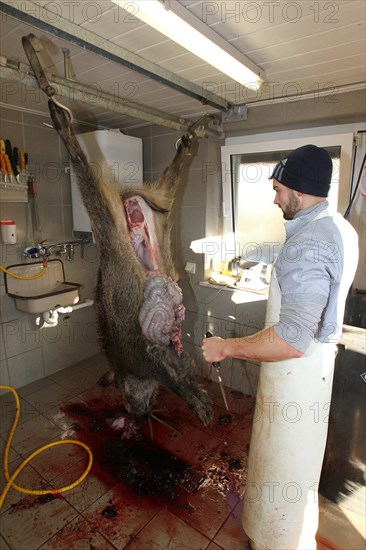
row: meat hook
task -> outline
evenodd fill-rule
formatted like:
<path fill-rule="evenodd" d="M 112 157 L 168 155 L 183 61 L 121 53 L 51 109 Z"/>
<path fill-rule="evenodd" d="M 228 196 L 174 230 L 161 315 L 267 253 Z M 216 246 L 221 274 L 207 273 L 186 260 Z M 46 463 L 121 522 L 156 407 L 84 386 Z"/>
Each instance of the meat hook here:
<path fill-rule="evenodd" d="M 205 128 L 209 126 L 210 122 L 216 121 L 218 123 L 220 122 L 220 118 L 216 115 L 204 115 L 190 125 L 188 131 L 188 139 L 192 140 L 195 137 L 205 137 Z M 177 151 L 181 143 L 181 138 L 180 137 L 176 142 L 175 146 Z"/>

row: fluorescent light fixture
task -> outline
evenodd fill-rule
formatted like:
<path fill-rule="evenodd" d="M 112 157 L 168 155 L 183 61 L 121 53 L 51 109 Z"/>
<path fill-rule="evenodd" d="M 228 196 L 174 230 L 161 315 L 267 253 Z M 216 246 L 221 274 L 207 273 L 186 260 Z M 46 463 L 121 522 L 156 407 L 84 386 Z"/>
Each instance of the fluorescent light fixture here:
<path fill-rule="evenodd" d="M 152 27 L 183 47 L 188 50 L 237 82 L 251 89 L 258 89 L 262 83 L 264 76 L 261 69 L 204 23 L 175 0 L 163 0 L 163 2 L 156 0 L 111 0 L 116 4 L 128 12 L 130 21 L 135 17 Z"/>

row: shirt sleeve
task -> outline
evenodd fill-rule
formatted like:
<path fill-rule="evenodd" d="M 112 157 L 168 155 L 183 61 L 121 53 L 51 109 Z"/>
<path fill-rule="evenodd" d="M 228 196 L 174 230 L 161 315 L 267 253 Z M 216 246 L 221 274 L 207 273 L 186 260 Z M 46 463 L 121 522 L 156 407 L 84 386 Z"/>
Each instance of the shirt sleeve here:
<path fill-rule="evenodd" d="M 296 256 L 294 252 L 294 243 L 291 243 L 292 250 L 286 249 L 286 244 L 281 254 L 278 269 L 276 265 L 276 270 L 281 291 L 281 306 L 279 320 L 274 329 L 279 336 L 300 352 L 304 353 L 317 332 L 322 319 L 323 312 L 329 300 L 331 282 L 339 268 L 338 262 L 329 262 L 329 256 L 327 245 L 317 242 L 311 240 L 297 245 Z"/>

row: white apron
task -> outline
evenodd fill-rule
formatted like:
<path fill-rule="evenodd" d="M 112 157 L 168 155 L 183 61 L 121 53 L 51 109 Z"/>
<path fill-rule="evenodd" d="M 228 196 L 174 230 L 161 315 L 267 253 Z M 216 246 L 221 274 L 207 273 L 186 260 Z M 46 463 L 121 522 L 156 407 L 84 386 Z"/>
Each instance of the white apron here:
<path fill-rule="evenodd" d="M 274 550 L 312 550 L 316 548 L 315 537 L 318 525 L 318 486 L 326 442 L 335 358 L 335 344 L 324 344 L 313 340 L 303 357 L 288 360 L 261 364 L 248 463 L 248 471 L 244 497 L 242 522 L 244 530 L 251 541 L 253 550 L 269 549 Z M 281 301 L 281 293 L 274 268 L 272 276 L 266 315 L 266 325 L 278 323 Z M 319 217 L 330 214 L 324 212 Z"/>
<path fill-rule="evenodd" d="M 315 537 L 318 525 L 318 514 L 317 493 L 326 441 L 334 369 L 335 345 L 312 342 L 303 357 L 280 362 L 262 363 L 260 373 L 249 455 L 247 481 L 244 495 L 243 528 L 253 543 L 253 549 L 288 550 L 312 550 L 316 548 Z M 276 276 L 274 271 L 268 303 L 266 321 L 275 323 L 278 318 L 281 296 Z"/>

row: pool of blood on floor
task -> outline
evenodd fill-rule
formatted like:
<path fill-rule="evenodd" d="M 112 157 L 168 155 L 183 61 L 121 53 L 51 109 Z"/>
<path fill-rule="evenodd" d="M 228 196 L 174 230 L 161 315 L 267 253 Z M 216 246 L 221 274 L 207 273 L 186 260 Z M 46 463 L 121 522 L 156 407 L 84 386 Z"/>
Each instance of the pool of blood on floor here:
<path fill-rule="evenodd" d="M 186 474 L 191 469 L 190 465 L 169 453 L 146 436 L 140 431 L 129 439 L 121 439 L 121 431 L 115 430 L 108 425 L 107 420 L 121 413 L 121 406 L 109 407 L 105 402 L 94 400 L 84 405 L 79 403 L 71 404 L 62 407 L 62 411 L 74 420 L 74 427 L 76 438 L 89 446 L 93 455 L 93 464 L 91 472 L 103 480 L 110 488 L 117 483 L 123 483 L 135 496 L 142 497 L 157 496 L 165 500 L 175 499 L 180 492 L 179 487 Z"/>
<path fill-rule="evenodd" d="M 121 439 L 121 431 L 112 429 L 107 421 L 121 414 L 121 405 L 109 406 L 104 400 L 96 399 L 85 403 L 72 403 L 62 407 L 62 411 L 74 420 L 75 437 L 89 446 L 93 454 L 93 464 L 91 472 L 102 480 L 109 488 L 121 482 L 135 497 L 154 497 L 154 502 L 159 501 L 162 505 L 168 501 L 185 502 L 188 493 L 194 494 L 202 486 L 214 486 L 224 496 L 234 489 L 242 469 L 241 461 L 230 453 L 228 448 L 218 453 L 208 451 L 202 462 L 199 470 L 166 450 L 145 434 L 150 432 L 145 424 L 131 439 Z M 175 417 L 163 418 L 174 426 Z M 159 429 L 159 425 L 153 423 L 153 430 Z"/>

